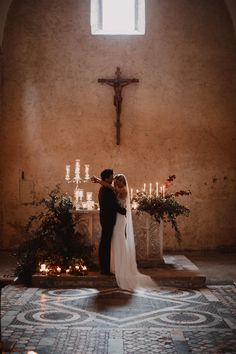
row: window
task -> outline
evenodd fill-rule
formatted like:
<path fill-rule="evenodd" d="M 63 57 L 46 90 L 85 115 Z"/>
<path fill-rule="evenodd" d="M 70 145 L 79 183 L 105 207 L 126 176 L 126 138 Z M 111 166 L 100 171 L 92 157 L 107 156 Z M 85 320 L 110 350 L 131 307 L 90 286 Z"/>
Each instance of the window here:
<path fill-rule="evenodd" d="M 145 32 L 145 0 L 91 0 L 91 30 L 92 34 L 97 35 L 143 35 Z"/>

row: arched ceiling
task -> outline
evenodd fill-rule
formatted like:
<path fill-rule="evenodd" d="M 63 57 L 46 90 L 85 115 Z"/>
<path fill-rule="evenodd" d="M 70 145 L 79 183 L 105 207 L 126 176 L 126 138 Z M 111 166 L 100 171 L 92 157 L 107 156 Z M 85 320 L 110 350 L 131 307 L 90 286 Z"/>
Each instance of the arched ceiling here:
<path fill-rule="evenodd" d="M 3 37 L 4 33 L 4 29 L 6 21 L 8 11 L 13 0 L 1 0 L 0 3 L 0 45 L 2 45 Z M 236 36 L 236 1 L 234 0 L 225 0 L 226 5 L 229 11 L 234 27 L 235 34 Z M 86 0 L 88 1 L 90 0 Z"/>

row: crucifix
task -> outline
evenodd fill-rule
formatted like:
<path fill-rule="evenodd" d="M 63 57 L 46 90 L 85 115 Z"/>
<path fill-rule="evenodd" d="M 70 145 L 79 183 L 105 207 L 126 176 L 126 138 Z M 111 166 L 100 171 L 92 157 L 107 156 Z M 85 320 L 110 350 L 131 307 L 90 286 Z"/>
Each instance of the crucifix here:
<path fill-rule="evenodd" d="M 116 109 L 116 141 L 117 145 L 120 145 L 120 130 L 121 126 L 120 117 L 121 113 L 122 95 L 122 91 L 123 87 L 128 85 L 132 83 L 136 83 L 139 82 L 139 79 L 135 79 L 121 78 L 121 72 L 119 67 L 118 66 L 115 73 L 116 77 L 117 78 L 111 79 L 102 79 L 104 78 L 98 79 L 99 84 L 100 83 L 104 83 L 108 85 L 113 87 L 115 92 L 113 103 Z"/>

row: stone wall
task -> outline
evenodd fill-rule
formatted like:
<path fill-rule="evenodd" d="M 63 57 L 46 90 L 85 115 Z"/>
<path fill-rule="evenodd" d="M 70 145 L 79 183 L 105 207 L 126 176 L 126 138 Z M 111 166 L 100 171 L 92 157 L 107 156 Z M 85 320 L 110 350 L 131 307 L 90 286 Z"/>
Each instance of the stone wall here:
<path fill-rule="evenodd" d="M 12 248 L 23 239 L 20 233 L 22 226 L 33 211 L 26 203 L 46 195 L 57 183 L 61 183 L 64 190 L 72 191 L 72 185 L 64 185 L 65 164 L 78 158 L 91 165 L 91 173 L 98 174 L 104 167 L 113 167 L 115 171 L 126 173 L 131 187 L 139 189 L 144 182 L 162 182 L 169 174 L 177 174 L 174 190 L 191 188 L 192 195 L 182 201 L 193 210 L 188 220 L 182 219 L 183 242 L 179 247 L 170 229 L 165 229 L 164 249 L 211 249 L 235 246 L 235 192 L 236 186 L 235 123 L 235 78 L 236 46 L 233 25 L 224 1 L 186 0 L 148 0 L 146 8 L 146 36 L 91 36 L 90 30 L 89 0 L 22 0 L 13 2 L 9 12 L 3 40 L 3 64 L 1 146 L 2 219 L 1 248 Z M 115 117 L 112 88 L 96 83 L 99 77 L 113 77 L 116 66 L 120 66 L 124 76 L 139 78 L 140 82 L 124 88 L 122 113 L 121 146 L 115 144 Z M 97 191 L 97 186 L 87 185 L 88 190 Z"/>

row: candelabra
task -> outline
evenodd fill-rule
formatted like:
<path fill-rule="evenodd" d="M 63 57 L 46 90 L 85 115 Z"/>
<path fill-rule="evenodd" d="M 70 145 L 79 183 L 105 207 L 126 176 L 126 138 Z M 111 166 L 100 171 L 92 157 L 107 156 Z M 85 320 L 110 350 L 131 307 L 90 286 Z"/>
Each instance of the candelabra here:
<path fill-rule="evenodd" d="M 81 178 L 81 173 L 80 160 L 76 158 L 75 163 L 74 177 L 70 177 L 71 168 L 70 164 L 66 165 L 66 170 L 65 181 L 68 183 L 75 183 L 76 185 L 75 189 L 74 190 L 74 205 L 76 210 L 83 209 L 87 209 L 91 210 L 94 206 L 94 202 L 92 200 L 92 192 L 87 192 L 86 195 L 86 202 L 83 202 L 84 193 L 84 189 L 79 187 L 79 184 L 87 182 L 90 180 L 89 171 L 89 164 L 85 164 L 84 167 L 84 179 Z"/>
<path fill-rule="evenodd" d="M 89 171 L 89 164 L 85 164 L 85 173 L 83 181 L 80 175 L 80 161 L 81 160 L 77 159 L 75 161 L 75 174 L 73 178 L 71 178 L 70 173 L 71 167 L 70 165 L 66 165 L 66 174 L 65 179 L 67 183 L 76 183 L 77 185 L 82 182 L 86 182 L 90 180 Z"/>

